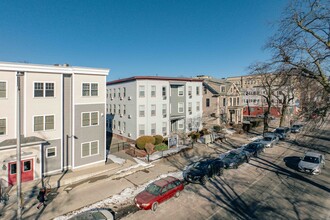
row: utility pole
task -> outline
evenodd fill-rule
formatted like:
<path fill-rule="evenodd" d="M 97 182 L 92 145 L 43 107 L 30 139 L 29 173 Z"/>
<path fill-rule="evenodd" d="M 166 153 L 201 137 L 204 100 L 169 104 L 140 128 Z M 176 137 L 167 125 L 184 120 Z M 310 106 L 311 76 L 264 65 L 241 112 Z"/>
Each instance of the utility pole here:
<path fill-rule="evenodd" d="M 17 143 L 16 154 L 17 160 L 16 164 L 17 186 L 17 201 L 18 205 L 17 210 L 17 219 L 20 220 L 22 219 L 22 208 L 21 189 L 21 114 L 20 95 L 20 77 L 24 75 L 24 73 L 22 72 L 17 72 L 17 120 Z"/>

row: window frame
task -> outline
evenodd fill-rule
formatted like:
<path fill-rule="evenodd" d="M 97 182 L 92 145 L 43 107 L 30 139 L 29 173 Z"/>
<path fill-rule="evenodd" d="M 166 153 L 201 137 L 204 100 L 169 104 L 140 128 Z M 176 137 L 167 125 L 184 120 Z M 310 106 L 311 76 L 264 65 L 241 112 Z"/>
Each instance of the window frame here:
<path fill-rule="evenodd" d="M 8 81 L 4 80 L 0 80 L 0 83 L 5 83 L 5 91 L 4 89 L 5 93 L 5 96 L 3 97 L 0 96 L 0 99 L 7 99 L 8 97 Z"/>
<path fill-rule="evenodd" d="M 55 93 L 56 84 L 55 81 L 33 81 L 33 98 L 56 98 Z M 36 91 L 35 86 L 36 83 L 38 83 L 42 84 L 43 88 L 42 89 L 42 96 L 36 96 L 35 91 Z M 53 96 L 46 96 L 46 84 L 53 84 Z"/>
<path fill-rule="evenodd" d="M 139 136 L 145 135 L 145 124 L 139 124 Z M 141 134 L 141 125 L 143 128 L 143 134 Z"/>
<path fill-rule="evenodd" d="M 184 96 L 184 86 L 178 86 L 178 96 Z M 183 92 L 182 93 L 182 94 L 179 93 Z"/>
<path fill-rule="evenodd" d="M 97 155 L 99 155 L 99 148 L 100 148 L 99 144 L 99 140 L 92 140 L 94 141 L 90 141 L 81 143 L 81 149 L 80 147 L 81 153 L 81 158 L 85 158 Z M 83 156 L 83 146 L 84 144 L 88 144 L 89 154 L 85 156 Z M 92 152 L 92 145 L 90 145 L 94 142 L 98 143 L 97 144 L 97 153 L 93 154 L 92 154 L 91 150 Z"/>
<path fill-rule="evenodd" d="M 92 111 L 90 112 L 81 112 L 81 127 L 91 127 L 98 126 L 100 123 L 99 111 Z M 89 114 L 89 124 L 87 125 L 83 125 L 83 115 L 85 114 Z M 92 113 L 97 113 L 97 119 L 98 117 L 97 123 L 96 125 L 92 125 Z"/>
<path fill-rule="evenodd" d="M 151 116 L 156 116 L 156 111 L 157 107 L 156 109 L 156 104 L 152 104 L 150 108 L 151 109 L 150 114 L 151 112 Z"/>
<path fill-rule="evenodd" d="M 55 147 L 48 147 L 50 148 L 46 148 L 46 158 L 52 158 L 57 156 L 57 148 Z M 49 156 L 49 152 L 47 152 L 51 149 L 55 149 L 54 154 L 53 156 Z"/>
<path fill-rule="evenodd" d="M 145 94 L 146 90 L 144 85 L 140 85 L 138 86 L 139 92 L 139 98 L 144 98 L 147 96 Z M 143 96 L 142 94 L 143 92 Z"/>
<path fill-rule="evenodd" d="M 184 102 L 178 102 L 178 113 L 184 113 Z M 180 104 L 182 104 L 182 111 L 180 111 Z"/>
<path fill-rule="evenodd" d="M 145 110 L 146 112 L 145 108 L 146 110 L 145 105 L 139 105 L 139 110 L 138 108 L 139 113 L 138 111 L 139 115 L 138 113 L 139 117 L 146 117 Z M 141 115 L 141 113 L 143 110 L 143 115 Z M 140 109 L 143 108 L 142 110 Z"/>
<path fill-rule="evenodd" d="M 150 93 L 151 97 L 154 97 L 152 98 L 156 97 L 156 85 L 151 85 L 151 92 Z"/>
<path fill-rule="evenodd" d="M 97 82 L 82 82 L 81 85 L 81 97 L 99 97 L 99 83 Z M 88 94 L 89 95 L 84 95 L 84 84 L 85 84 L 89 85 Z M 92 85 L 94 85 L 92 84 L 97 85 L 96 95 L 93 95 L 93 92 L 95 92 L 95 89 L 92 89 Z"/>
<path fill-rule="evenodd" d="M 210 107 L 210 99 L 208 98 L 206 98 L 206 103 L 205 101 L 206 107 Z"/>
<path fill-rule="evenodd" d="M 33 129 L 33 132 L 41 132 L 54 131 L 56 126 L 54 125 L 56 125 L 55 114 L 48 114 L 46 115 L 34 115 L 32 116 L 33 122 L 32 127 L 33 127 L 32 131 Z M 38 117 L 42 117 L 43 119 L 43 121 L 42 126 L 43 124 L 42 130 L 35 130 L 35 118 Z M 53 116 L 53 129 L 46 129 L 46 119 L 47 115 L 49 118 L 49 116 Z"/>
<path fill-rule="evenodd" d="M 6 136 L 7 135 L 8 123 L 7 117 L 2 117 L 4 118 L 0 118 L 0 120 L 5 120 L 5 129 L 4 134 L 0 134 L 0 136 Z"/>

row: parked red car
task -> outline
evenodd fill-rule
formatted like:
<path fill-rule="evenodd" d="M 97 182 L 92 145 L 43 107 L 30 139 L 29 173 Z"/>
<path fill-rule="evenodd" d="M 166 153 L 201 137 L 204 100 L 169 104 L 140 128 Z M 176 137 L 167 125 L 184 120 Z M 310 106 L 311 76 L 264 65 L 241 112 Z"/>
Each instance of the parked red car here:
<path fill-rule="evenodd" d="M 179 196 L 181 191 L 185 188 L 183 182 L 176 178 L 171 176 L 168 176 L 168 177 L 158 180 L 148 185 L 145 190 L 140 193 L 135 197 L 134 201 L 138 208 L 146 210 L 150 209 L 154 211 L 156 210 L 159 204 L 169 199 L 174 196 L 177 197 Z"/>

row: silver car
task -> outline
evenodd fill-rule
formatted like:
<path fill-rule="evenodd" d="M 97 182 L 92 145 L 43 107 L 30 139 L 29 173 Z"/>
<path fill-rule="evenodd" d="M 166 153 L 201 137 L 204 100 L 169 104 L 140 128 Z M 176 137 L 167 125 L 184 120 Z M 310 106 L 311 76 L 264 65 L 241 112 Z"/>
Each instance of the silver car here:
<path fill-rule="evenodd" d="M 265 136 L 261 139 L 259 139 L 253 142 L 255 142 L 262 143 L 265 147 L 269 148 L 274 146 L 274 145 L 278 143 L 279 139 L 279 137 L 277 135 L 273 134 L 265 134 Z"/>
<path fill-rule="evenodd" d="M 306 152 L 304 156 L 300 161 L 298 164 L 298 167 L 299 171 L 308 173 L 313 174 L 320 174 L 321 172 L 321 167 L 322 169 L 325 165 L 325 160 L 324 155 L 320 154 L 321 153 L 310 152 Z"/>

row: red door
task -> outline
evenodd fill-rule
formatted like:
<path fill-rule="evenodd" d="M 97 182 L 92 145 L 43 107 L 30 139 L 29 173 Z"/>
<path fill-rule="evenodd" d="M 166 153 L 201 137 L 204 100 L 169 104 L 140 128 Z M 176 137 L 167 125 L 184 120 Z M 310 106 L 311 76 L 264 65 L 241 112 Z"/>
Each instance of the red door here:
<path fill-rule="evenodd" d="M 33 170 L 34 172 L 33 165 L 33 159 L 28 159 L 26 160 L 22 160 L 21 163 L 21 174 L 22 182 L 25 182 L 33 180 Z M 13 162 L 8 164 L 8 180 L 9 184 L 15 184 L 17 180 L 17 175 L 16 177 L 17 171 L 17 166 L 16 162 Z"/>

